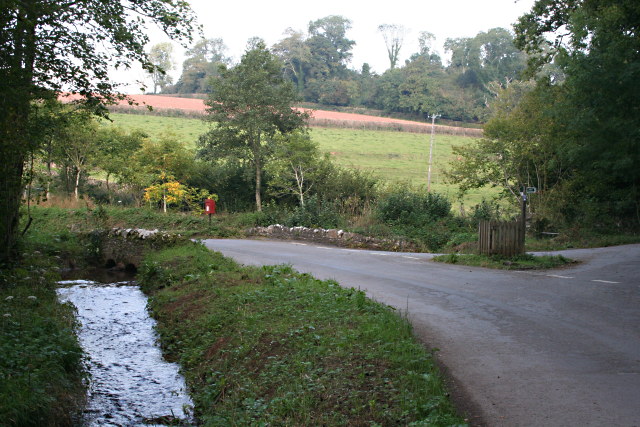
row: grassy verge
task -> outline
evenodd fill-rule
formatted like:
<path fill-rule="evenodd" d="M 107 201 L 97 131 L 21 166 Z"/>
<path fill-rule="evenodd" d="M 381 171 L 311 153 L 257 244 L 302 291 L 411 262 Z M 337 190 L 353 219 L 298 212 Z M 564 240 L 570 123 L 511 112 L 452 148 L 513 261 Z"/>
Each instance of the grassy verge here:
<path fill-rule="evenodd" d="M 553 256 L 536 256 L 529 254 L 508 258 L 497 256 L 491 256 L 472 254 L 461 255 L 463 254 L 450 253 L 452 254 L 437 256 L 433 258 L 434 261 L 447 263 L 498 269 L 513 270 L 540 269 L 549 269 L 561 267 L 569 264 L 576 263 L 573 260 L 566 258 L 561 255 Z"/>
<path fill-rule="evenodd" d="M 73 425 L 73 417 L 84 401 L 85 389 L 83 384 L 84 374 L 82 365 L 83 355 L 73 331 L 75 324 L 72 307 L 59 304 L 55 293 L 56 283 L 59 278 L 55 258 L 47 257 L 39 250 L 56 251 L 41 245 L 26 245 L 21 260 L 15 264 L 2 266 L 0 275 L 0 424 L 8 426 L 58 426 Z"/>
<path fill-rule="evenodd" d="M 242 221 L 242 215 L 231 216 L 224 214 L 212 216 L 211 221 L 204 215 L 198 215 L 191 212 L 180 212 L 172 211 L 165 213 L 157 209 L 129 207 L 90 205 L 84 204 L 70 208 L 51 206 L 37 206 L 32 208 L 30 214 L 34 219 L 29 231 L 26 236 L 28 240 L 37 240 L 45 237 L 56 240 L 64 240 L 70 238 L 71 232 L 90 231 L 99 228 L 111 228 L 115 227 L 130 228 L 158 229 L 188 237 L 206 236 L 217 237 L 229 237 L 240 236 L 245 225 Z"/>
<path fill-rule="evenodd" d="M 310 276 L 297 273 L 286 266 L 258 268 L 242 268 L 230 260 L 199 245 L 193 244 L 169 249 L 149 255 L 142 269 L 140 278 L 144 289 L 151 295 L 150 306 L 159 323 L 159 329 L 165 351 L 183 366 L 196 408 L 196 412 L 205 425 L 216 426 L 251 425 L 454 425 L 462 423 L 450 403 L 430 354 L 413 337 L 409 323 L 389 308 L 367 299 L 362 291 L 342 288 L 335 282 L 317 280 Z"/>
<path fill-rule="evenodd" d="M 579 248 L 589 248 L 604 247 L 640 243 L 640 235 L 636 232 L 629 232 L 625 234 L 618 232 L 595 232 L 592 230 L 577 229 L 575 230 L 567 230 L 553 238 L 527 238 L 526 243 L 527 251 L 549 251 Z"/>

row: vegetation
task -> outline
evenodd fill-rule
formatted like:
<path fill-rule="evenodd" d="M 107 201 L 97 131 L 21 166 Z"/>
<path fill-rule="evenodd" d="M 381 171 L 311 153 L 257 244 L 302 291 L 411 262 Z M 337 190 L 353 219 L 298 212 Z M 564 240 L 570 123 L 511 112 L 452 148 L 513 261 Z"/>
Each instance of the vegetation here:
<path fill-rule="evenodd" d="M 507 258 L 499 256 L 490 256 L 471 254 L 462 254 L 452 253 L 447 255 L 440 255 L 433 258 L 434 261 L 447 263 L 498 269 L 514 270 L 550 269 L 562 267 L 575 262 L 561 255 L 551 256 L 535 256 L 531 254 L 520 255 L 515 257 Z"/>
<path fill-rule="evenodd" d="M 318 153 L 329 153 L 331 161 L 339 166 L 374 174 L 382 183 L 407 183 L 417 186 L 426 185 L 428 161 L 428 135 L 405 132 L 362 130 L 313 127 L 309 129 L 310 143 L 317 146 Z M 153 139 L 158 139 L 167 134 L 173 134 L 177 140 L 187 148 L 193 149 L 199 136 L 207 131 L 206 124 L 201 120 L 193 118 L 168 117 L 128 114 L 110 114 L 114 125 L 128 132 L 142 129 Z M 473 138 L 451 135 L 436 135 L 432 172 L 432 189 L 448 197 L 454 203 L 458 196 L 458 186 L 448 182 L 444 173 L 450 163 L 458 161 L 452 150 L 457 146 L 465 147 L 474 143 Z M 467 210 L 483 200 L 490 200 L 499 192 L 489 187 L 467 189 L 461 201 Z M 220 196 L 224 207 L 226 197 L 222 197 L 223 192 L 219 189 L 210 189 Z M 267 193 L 282 198 L 279 192 Z"/>
<path fill-rule="evenodd" d="M 637 131 L 640 121 L 637 80 L 640 76 L 640 71 L 636 65 L 640 59 L 636 17 L 640 11 L 639 3 L 630 1 L 555 1 L 541 0 L 536 2 L 531 12 L 521 17 L 516 27 L 517 45 L 531 54 L 529 72 L 538 78 L 533 85 L 512 85 L 501 93 L 493 115 L 485 127 L 486 139 L 456 152 L 464 159 L 454 168 L 453 179 L 464 187 L 478 187 L 490 182 L 503 188 L 517 200 L 523 187 L 537 187 L 539 191 L 530 198 L 530 206 L 537 228 L 543 227 L 568 229 L 579 223 L 585 228 L 637 230 L 640 226 L 640 173 L 636 165 L 639 160 Z M 554 33 L 556 28 L 567 28 L 567 34 L 562 36 Z"/>
<path fill-rule="evenodd" d="M 238 66 L 229 66 L 221 40 L 204 40 L 192 48 L 175 90 L 208 91 L 211 128 L 200 140 L 200 157 L 174 133 L 101 127 L 92 117 L 105 115 L 108 102 L 121 98 L 107 77 L 108 66 L 127 67 L 138 61 L 148 73 L 169 67 L 163 58 L 145 53 L 144 16 L 176 39 L 189 40 L 194 18 L 186 2 L 165 0 L 121 2 L 90 0 L 80 3 L 8 1 L 0 25 L 0 157 L 0 315 L 0 420 L 15 425 L 69 424 L 83 390 L 82 354 L 74 337 L 71 309 L 55 302 L 56 264 L 83 262 L 95 247 L 76 238 L 73 232 L 117 225 L 175 230 L 187 235 L 240 236 L 244 227 L 274 223 L 341 228 L 380 237 L 404 238 L 429 251 L 452 251 L 442 261 L 517 268 L 551 268 L 569 262 L 561 257 L 497 259 L 456 254 L 472 251 L 478 219 L 513 218 L 525 186 L 539 189 L 529 200 L 530 231 L 529 249 L 634 242 L 640 225 L 640 175 L 637 131 L 640 127 L 638 2 L 630 0 L 538 0 L 516 26 L 515 42 L 509 30 L 494 29 L 473 38 L 447 40 L 451 63 L 445 67 L 430 46 L 431 35 L 422 32 L 419 52 L 402 66 L 395 63 L 401 43 L 397 34 L 388 39 L 391 69 L 376 77 L 364 63 L 360 72 L 346 68 L 355 42 L 347 38 L 350 20 L 335 15 L 310 22 L 307 33 L 292 31 L 270 51 L 256 38 Z M 200 246 L 191 244 L 150 255 L 141 275 L 160 323 L 166 350 L 186 368 L 201 418 L 211 425 L 264 423 L 281 424 L 409 424 L 448 425 L 457 423 L 429 356 L 411 337 L 409 324 L 385 307 L 367 300 L 362 292 L 299 274 L 284 266 L 246 270 Z M 302 116 L 290 107 L 299 94 L 307 101 L 340 106 L 368 106 L 423 117 L 436 111 L 449 119 L 488 119 L 482 141 L 452 140 L 441 137 L 436 164 L 452 159 L 447 177 L 464 192 L 492 186 L 501 190 L 505 203 L 485 200 L 454 216 L 450 198 L 406 183 L 386 183 L 366 171 L 374 168 L 392 175 L 412 164 L 425 165 L 423 135 L 317 129 L 307 134 Z M 200 200 L 218 195 L 224 215 L 210 222 L 201 215 Z M 84 97 L 77 105 L 63 106 L 57 102 L 63 88 Z M 74 209 L 43 208 L 53 200 L 67 200 Z M 528 58 L 528 81 L 516 81 Z M 21 200 L 25 221 L 19 224 Z"/>
<path fill-rule="evenodd" d="M 419 33 L 419 51 L 414 53 L 405 64 L 397 64 L 406 31 L 400 24 L 383 24 L 378 27 L 384 38 L 391 67 L 380 75 L 373 73 L 367 63 L 357 65 L 355 70 L 348 67 L 355 41 L 347 37 L 352 22 L 343 16 L 331 15 L 310 22 L 306 32 L 290 28 L 285 31 L 286 36 L 272 47 L 272 51 L 283 61 L 282 72 L 295 86 L 299 95 L 304 101 L 335 107 L 364 107 L 380 109 L 388 113 L 404 113 L 415 119 L 423 119 L 438 112 L 445 119 L 461 121 L 484 121 L 487 117 L 487 101 L 493 97 L 498 89 L 509 85 L 525 67 L 526 55 L 514 46 L 512 32 L 503 28 L 495 28 L 468 38 L 446 39 L 444 52 L 451 55 L 451 62 L 445 66 L 441 57 L 432 47 L 434 35 L 424 31 Z M 203 55 L 200 48 L 187 53 L 184 70 L 177 85 L 166 87 L 163 93 L 176 93 L 211 92 L 208 82 L 209 78 L 218 76 L 214 69 L 220 64 L 230 65 L 224 53 L 226 49 L 221 39 L 202 39 L 197 46 L 209 47 L 209 59 Z M 198 64 L 199 72 L 194 72 L 194 64 Z"/>
<path fill-rule="evenodd" d="M 159 322 L 159 330 L 165 352 L 183 366 L 195 405 L 196 415 L 208 426 L 263 424 L 288 425 L 417 425 L 446 426 L 462 424 L 449 401 L 431 354 L 414 340 L 409 323 L 388 307 L 367 299 L 363 291 L 343 288 L 333 281 L 320 281 L 284 266 L 257 268 L 242 268 L 230 260 L 195 244 L 153 253 L 147 258 L 140 274 L 143 288 L 151 294 L 150 308 Z"/>
<path fill-rule="evenodd" d="M 5 426 L 54 426 L 73 425 L 75 416 L 84 404 L 85 388 L 84 355 L 74 333 L 76 325 L 73 307 L 59 304 L 55 291 L 60 275 L 61 258 L 73 253 L 83 252 L 83 245 L 76 241 L 67 229 L 60 228 L 21 241 L 20 258 L 4 265 L 0 271 L 0 418 Z M 38 229 L 44 225 L 39 222 Z"/>
<path fill-rule="evenodd" d="M 284 80 L 280 72 L 281 64 L 267 49 L 262 41 L 252 41 L 238 66 L 228 70 L 222 67 L 220 78 L 211 80 L 212 93 L 207 103 L 208 119 L 213 125 L 209 132 L 201 137 L 199 156 L 205 158 L 211 162 L 229 158 L 249 163 L 253 169 L 255 176 L 254 184 L 256 210 L 262 210 L 262 186 L 263 172 L 279 143 L 285 142 L 290 135 L 305 129 L 305 114 L 291 108 L 297 96 L 291 83 Z"/>
<path fill-rule="evenodd" d="M 0 43 L 3 47 L 0 57 L 0 77 L 2 95 L 0 105 L 0 169 L 3 183 L 0 189 L 0 264 L 9 259 L 15 247 L 25 164 L 31 155 L 42 143 L 47 127 L 33 118 L 38 104 L 45 99 L 56 99 L 62 89 L 83 95 L 87 107 L 100 115 L 106 112 L 102 103 L 116 99 L 115 88 L 108 78 L 109 67 L 127 68 L 133 63 L 140 63 L 147 71 L 153 68 L 143 48 L 148 39 L 144 22 L 152 22 L 159 25 L 169 36 L 179 40 L 189 40 L 195 18 L 186 2 L 176 2 L 169 0 L 158 0 L 151 2 L 131 2 L 92 0 L 80 3 L 10 1 L 3 3 L 3 16 L 0 22 Z"/>
<path fill-rule="evenodd" d="M 151 47 L 149 54 L 149 59 L 153 66 L 153 70 L 149 73 L 153 83 L 153 93 L 156 94 L 159 87 L 162 91 L 168 85 L 173 84 L 171 76 L 166 73 L 173 69 L 174 65 L 172 57 L 173 47 L 170 43 L 165 42 L 163 43 L 159 43 Z"/>

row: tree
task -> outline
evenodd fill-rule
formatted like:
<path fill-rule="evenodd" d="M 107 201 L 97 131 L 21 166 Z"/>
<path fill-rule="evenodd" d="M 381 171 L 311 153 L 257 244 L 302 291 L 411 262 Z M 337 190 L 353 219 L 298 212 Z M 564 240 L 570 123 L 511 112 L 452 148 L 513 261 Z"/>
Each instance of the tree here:
<path fill-rule="evenodd" d="M 288 194 L 296 195 L 300 206 L 304 206 L 307 193 L 312 190 L 318 177 L 318 173 L 321 169 L 320 160 L 320 155 L 317 144 L 312 141 L 306 132 L 296 132 L 282 137 L 283 141 L 276 147 L 274 160 L 269 164 L 269 170 L 273 176 L 270 186 L 277 195 Z"/>
<path fill-rule="evenodd" d="M 431 50 L 436 37 L 433 33 L 426 31 L 421 31 L 418 38 L 419 50 L 418 54 L 423 56 L 432 54 Z"/>
<path fill-rule="evenodd" d="M 346 37 L 346 33 L 351 27 L 351 21 L 341 16 L 333 15 L 310 22 L 308 30 L 309 36 L 306 42 L 309 47 L 311 54 L 308 73 L 306 73 L 316 79 L 324 79 L 343 76 L 347 69 L 346 67 L 352 56 L 351 50 L 355 42 Z"/>
<path fill-rule="evenodd" d="M 80 178 L 90 170 L 95 164 L 95 160 L 98 151 L 97 124 L 86 114 L 77 114 L 68 122 L 68 126 L 58 135 L 59 140 L 58 144 L 63 155 L 64 161 L 73 175 L 73 193 L 77 201 L 79 197 Z"/>
<path fill-rule="evenodd" d="M 145 22 L 157 23 L 172 39 L 189 40 L 195 18 L 187 2 L 170 0 L 131 0 L 39 1 L 4 0 L 0 20 L 0 91 L 3 95 L 0 100 L 0 174 L 2 181 L 0 188 L 0 263 L 9 258 L 16 242 L 20 200 L 25 159 L 41 142 L 42 130 L 33 119 L 33 101 L 57 97 L 62 89 L 83 95 L 87 106 L 99 113 L 104 113 L 104 103 L 120 97 L 116 93 L 117 88 L 108 78 L 109 67 L 126 68 L 135 62 L 140 62 L 145 70 L 150 71 L 154 68 L 143 48 L 148 41 Z"/>
<path fill-rule="evenodd" d="M 474 188 L 480 188 L 486 185 L 503 189 L 502 196 L 507 197 L 515 204 L 521 200 L 520 193 L 523 187 L 536 187 L 539 192 L 531 199 L 532 205 L 544 208 L 543 204 L 548 193 L 566 177 L 570 170 L 559 155 L 559 142 L 564 140 L 564 130 L 558 126 L 554 112 L 547 107 L 563 97 L 562 89 L 548 85 L 543 85 L 533 88 L 531 84 L 526 82 L 518 82 L 501 91 L 492 105 L 492 117 L 485 126 L 485 138 L 464 146 L 454 147 L 453 153 L 457 156 L 447 173 L 449 180 L 459 185 L 462 192 Z"/>
<path fill-rule="evenodd" d="M 273 51 L 282 61 L 285 65 L 285 71 L 296 85 L 299 94 L 303 93 L 306 79 L 305 70 L 311 58 L 311 51 L 308 45 L 305 41 L 304 33 L 288 28 L 285 32 L 288 36 L 273 46 Z"/>
<path fill-rule="evenodd" d="M 383 24 L 378 26 L 378 31 L 381 32 L 386 45 L 391 69 L 395 68 L 399 58 L 399 54 L 404 40 L 404 37 L 407 31 L 403 26 L 395 24 Z"/>
<path fill-rule="evenodd" d="M 229 65 L 231 61 L 226 54 L 227 48 L 222 38 L 203 38 L 185 53 L 187 58 L 183 63 L 183 70 L 181 76 L 176 84 L 172 87 L 168 87 L 165 92 L 170 93 L 205 93 L 209 91 L 209 80 L 211 77 L 218 76 L 218 69 L 221 64 Z"/>
<path fill-rule="evenodd" d="M 156 94 L 158 87 L 162 90 L 168 85 L 172 84 L 173 80 L 171 76 L 166 73 L 174 68 L 174 63 L 172 58 L 173 46 L 169 43 L 159 43 L 152 46 L 149 55 L 149 59 L 153 66 L 153 70 L 149 73 L 153 83 L 153 93 Z"/>
<path fill-rule="evenodd" d="M 529 13 L 520 17 L 516 26 L 516 45 L 530 54 L 529 71 L 532 76 L 547 64 L 554 63 L 562 69 L 565 79 L 557 85 L 563 88 L 564 97 L 555 104 L 546 107 L 556 111 L 558 124 L 568 130 L 561 153 L 574 172 L 566 184 L 566 190 L 561 196 L 567 205 L 580 206 L 568 219 L 581 222 L 588 216 L 600 223 L 605 222 L 640 225 L 640 153 L 638 149 L 638 131 L 640 125 L 640 36 L 638 28 L 640 3 L 632 0 L 537 0 Z"/>
<path fill-rule="evenodd" d="M 278 137 L 305 128 L 305 113 L 292 109 L 292 105 L 297 99 L 297 94 L 291 82 L 283 78 L 282 71 L 282 64 L 266 47 L 263 41 L 254 41 L 243 56 L 240 63 L 231 69 L 221 66 L 221 78 L 212 81 L 212 92 L 206 103 L 208 107 L 207 120 L 214 125 L 211 130 L 200 138 L 200 156 L 210 160 L 216 160 L 221 157 L 236 157 L 247 160 L 253 165 L 255 173 L 255 196 L 256 208 L 259 212 L 262 207 L 261 198 L 263 169 L 271 156 Z"/>
<path fill-rule="evenodd" d="M 141 131 L 137 130 L 127 133 L 120 128 L 112 127 L 103 127 L 98 130 L 97 137 L 99 140 L 96 164 L 106 175 L 105 179 L 109 201 L 111 201 L 112 193 L 110 186 L 110 179 L 113 175 L 120 183 L 126 183 L 134 154 L 142 147 L 143 143 L 148 136 Z"/>

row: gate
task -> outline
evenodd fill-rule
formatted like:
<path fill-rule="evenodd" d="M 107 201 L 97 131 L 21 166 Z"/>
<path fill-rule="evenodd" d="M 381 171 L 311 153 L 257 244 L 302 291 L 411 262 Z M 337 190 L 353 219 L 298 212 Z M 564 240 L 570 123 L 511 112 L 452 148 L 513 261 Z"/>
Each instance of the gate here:
<path fill-rule="evenodd" d="M 516 255 L 524 254 L 524 229 L 521 221 L 506 222 L 498 221 L 483 221 L 479 222 L 479 253 L 485 255 L 501 255 L 507 257 L 512 257 Z"/>

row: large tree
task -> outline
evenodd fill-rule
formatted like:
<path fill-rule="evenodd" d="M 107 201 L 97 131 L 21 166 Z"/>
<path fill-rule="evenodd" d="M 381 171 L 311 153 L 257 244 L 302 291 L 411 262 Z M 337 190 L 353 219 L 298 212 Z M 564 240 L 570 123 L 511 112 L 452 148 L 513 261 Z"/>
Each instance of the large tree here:
<path fill-rule="evenodd" d="M 285 72 L 292 80 L 296 85 L 298 92 L 302 95 L 305 85 L 306 77 L 305 72 L 307 71 L 308 65 L 311 59 L 311 52 L 310 48 L 306 42 L 305 35 L 301 32 L 289 28 L 284 32 L 288 36 L 273 46 L 273 51 L 283 62 L 285 66 Z"/>
<path fill-rule="evenodd" d="M 404 37 L 407 32 L 406 28 L 401 25 L 395 24 L 383 24 L 378 26 L 378 31 L 380 31 L 382 35 L 386 45 L 389 61 L 390 59 L 390 68 L 392 69 L 396 67 L 399 58 L 399 54 L 403 44 Z"/>
<path fill-rule="evenodd" d="M 173 84 L 173 78 L 166 73 L 174 68 L 174 64 L 172 56 L 173 50 L 172 43 L 157 43 L 150 48 L 149 58 L 154 67 L 152 71 L 149 73 L 153 83 L 153 93 L 156 94 L 159 87 L 162 91 L 168 85 Z"/>
<path fill-rule="evenodd" d="M 205 93 L 209 91 L 209 79 L 214 76 L 218 76 L 218 69 L 221 64 L 229 65 L 231 60 L 226 54 L 227 48 L 222 38 L 203 38 L 194 44 L 186 53 L 186 58 L 183 64 L 183 70 L 181 76 L 178 81 L 174 86 L 167 87 L 163 92 L 172 93 Z"/>
<path fill-rule="evenodd" d="M 640 225 L 640 89 L 640 2 L 633 0 L 537 0 L 530 12 L 521 17 L 516 26 L 516 45 L 530 54 L 532 74 L 542 69 L 544 65 L 553 62 L 560 67 L 566 79 L 558 85 L 563 88 L 563 98 L 549 107 L 557 111 L 557 121 L 567 132 L 562 153 L 564 160 L 573 168 L 573 175 L 567 184 L 561 198 L 566 206 L 581 206 L 566 218 L 580 221 L 588 215 L 600 222 L 613 220 L 620 224 L 633 223 Z"/>
<path fill-rule="evenodd" d="M 144 48 L 148 41 L 146 22 L 156 22 L 170 37 L 180 39 L 189 38 L 195 18 L 186 1 L 176 0 L 86 0 L 82 1 L 2 0 L 0 19 L 0 129 L 0 174 L 2 178 L 0 186 L 0 263 L 8 258 L 16 241 L 25 157 L 38 145 L 40 139 L 39 126 L 30 120 L 33 103 L 46 97 L 56 97 L 62 89 L 83 95 L 86 105 L 97 106 L 116 97 L 116 87 L 109 79 L 109 67 L 128 68 L 135 62 L 140 62 L 145 70 L 151 71 L 153 67 Z"/>
<path fill-rule="evenodd" d="M 261 40 L 252 40 L 240 63 L 231 69 L 221 66 L 221 77 L 212 81 L 211 94 L 206 103 L 208 107 L 208 121 L 212 123 L 212 129 L 200 138 L 201 149 L 199 154 L 204 158 L 215 161 L 223 157 L 234 157 L 246 160 L 253 166 L 255 173 L 255 198 L 257 211 L 261 210 L 262 173 L 265 165 L 269 160 L 279 136 L 289 134 L 306 126 L 304 114 L 292 108 L 292 104 L 297 100 L 297 94 L 290 80 L 285 80 L 282 74 L 283 63 L 270 52 Z"/>

